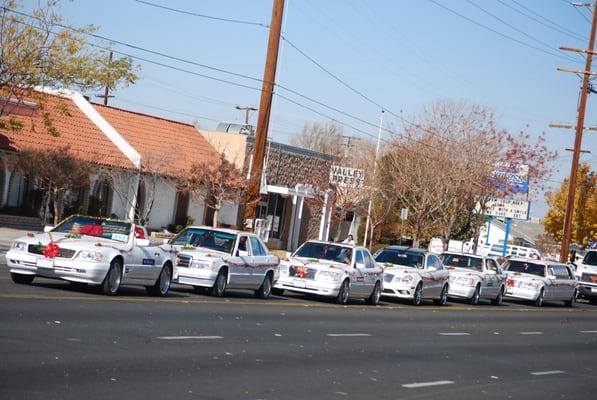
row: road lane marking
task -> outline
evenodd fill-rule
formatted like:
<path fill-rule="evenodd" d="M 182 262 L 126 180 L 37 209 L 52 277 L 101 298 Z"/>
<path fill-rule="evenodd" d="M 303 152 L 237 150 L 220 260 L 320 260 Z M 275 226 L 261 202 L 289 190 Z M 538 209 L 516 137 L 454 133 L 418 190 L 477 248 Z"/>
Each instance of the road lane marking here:
<path fill-rule="evenodd" d="M 530 331 L 528 332 L 519 332 L 519 334 L 524 335 L 543 335 L 543 332 L 534 331 Z"/>
<path fill-rule="evenodd" d="M 585 334 L 597 334 L 597 330 L 587 330 L 583 331 L 580 331 L 580 333 Z"/>
<path fill-rule="evenodd" d="M 543 375 L 562 374 L 564 373 L 564 371 L 558 370 L 554 370 L 550 371 L 547 371 L 531 372 L 531 375 L 539 376 Z"/>
<path fill-rule="evenodd" d="M 162 337 L 157 337 L 157 339 L 166 340 L 180 340 L 199 339 L 208 340 L 223 339 L 223 337 L 221 336 L 160 336 Z"/>
<path fill-rule="evenodd" d="M 446 336 L 469 336 L 470 334 L 471 333 L 461 332 L 447 332 L 443 333 L 439 333 L 439 335 Z"/>
<path fill-rule="evenodd" d="M 333 337 L 370 337 L 371 335 L 372 334 L 362 333 L 356 333 L 340 334 L 331 333 L 326 335 L 326 336 Z"/>
<path fill-rule="evenodd" d="M 400 385 L 403 387 L 408 388 L 416 388 L 434 386 L 445 385 L 449 384 L 453 384 L 456 382 L 445 380 L 441 381 L 428 382 L 414 383 Z"/>

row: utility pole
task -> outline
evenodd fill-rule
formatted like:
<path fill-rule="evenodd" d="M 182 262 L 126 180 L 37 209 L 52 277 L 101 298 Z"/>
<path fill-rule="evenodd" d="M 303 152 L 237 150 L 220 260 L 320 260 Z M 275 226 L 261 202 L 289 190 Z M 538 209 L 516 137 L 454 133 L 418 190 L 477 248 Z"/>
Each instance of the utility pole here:
<path fill-rule="evenodd" d="M 252 111 L 257 111 L 258 109 L 254 107 L 250 106 L 248 106 L 242 107 L 237 105 L 235 108 L 238 110 L 243 111 L 245 111 L 245 125 L 248 125 L 249 123 L 249 112 Z"/>
<path fill-rule="evenodd" d="M 112 98 L 114 97 L 113 95 L 109 95 L 109 85 L 106 84 L 104 88 L 104 94 L 102 95 L 96 95 L 96 97 L 101 98 L 103 98 L 103 103 L 104 105 L 108 105 L 108 98 Z M 113 51 L 110 51 L 109 54 L 109 64 L 111 64 L 113 57 Z"/>
<path fill-rule="evenodd" d="M 568 259 L 569 249 L 571 237 L 572 225 L 572 220 L 574 209 L 574 205 L 578 166 L 579 162 L 582 140 L 586 107 L 591 75 L 596 74 L 591 71 L 593 54 L 595 54 L 594 49 L 595 37 L 597 25 L 597 0 L 594 1 L 593 8 L 593 15 L 588 50 L 565 48 L 560 49 L 565 50 L 586 53 L 586 63 L 584 71 L 580 71 L 583 75 L 576 127 L 573 156 L 570 174 L 566 210 L 564 224 L 564 229 L 560 254 L 560 262 L 565 263 Z M 557 69 L 561 71 L 572 72 L 562 68 Z"/>
<path fill-rule="evenodd" d="M 262 87 L 258 118 L 253 151 L 248 191 L 245 201 L 245 205 L 244 220 L 250 219 L 254 221 L 256 214 L 256 203 L 260 196 L 261 177 L 267 140 L 273 92 L 275 83 L 275 78 L 284 6 L 284 0 L 274 0 L 268 41 L 268 45 Z"/>

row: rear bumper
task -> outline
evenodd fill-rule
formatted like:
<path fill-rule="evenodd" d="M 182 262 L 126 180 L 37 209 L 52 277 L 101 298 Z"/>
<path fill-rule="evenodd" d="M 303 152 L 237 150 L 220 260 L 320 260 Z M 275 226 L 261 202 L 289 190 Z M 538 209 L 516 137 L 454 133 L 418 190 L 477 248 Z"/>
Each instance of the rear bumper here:
<path fill-rule="evenodd" d="M 539 297 L 540 290 L 530 289 L 524 289 L 512 287 L 507 286 L 505 293 L 504 292 L 505 297 L 523 300 L 527 300 L 534 301 Z"/>

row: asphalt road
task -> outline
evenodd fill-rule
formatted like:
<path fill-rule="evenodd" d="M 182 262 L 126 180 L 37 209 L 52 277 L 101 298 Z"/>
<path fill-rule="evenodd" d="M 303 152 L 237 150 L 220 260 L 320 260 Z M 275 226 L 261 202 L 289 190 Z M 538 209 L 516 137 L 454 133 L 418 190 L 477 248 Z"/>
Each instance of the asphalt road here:
<path fill-rule="evenodd" d="M 0 399 L 419 399 L 524 399 L 597 398 L 597 307 L 582 303 L 570 310 L 557 302 L 539 310 L 523 303 L 506 303 L 498 308 L 487 303 L 475 307 L 455 302 L 439 308 L 430 303 L 417 307 L 396 303 L 384 303 L 376 308 L 358 302 L 344 307 L 298 295 L 257 301 L 250 293 L 237 292 L 222 300 L 200 295 L 178 285 L 166 299 L 147 298 L 143 289 L 127 288 L 119 297 L 107 297 L 92 288 L 78 288 L 63 282 L 37 278 L 31 286 L 13 284 L 4 264 L 0 268 Z"/>

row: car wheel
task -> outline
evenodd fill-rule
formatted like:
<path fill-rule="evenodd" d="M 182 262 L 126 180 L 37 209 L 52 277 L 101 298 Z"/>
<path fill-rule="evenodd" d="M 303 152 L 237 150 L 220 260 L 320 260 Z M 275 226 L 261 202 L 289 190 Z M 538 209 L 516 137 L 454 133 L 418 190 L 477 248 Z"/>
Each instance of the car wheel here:
<path fill-rule="evenodd" d="M 272 288 L 272 294 L 276 296 L 283 296 L 284 294 L 284 289 L 274 288 Z"/>
<path fill-rule="evenodd" d="M 501 287 L 495 299 L 492 299 L 492 304 L 496 306 L 500 306 L 502 304 L 503 300 L 503 295 L 504 289 L 505 288 Z"/>
<path fill-rule="evenodd" d="M 172 276 L 170 263 L 168 263 L 163 267 L 157 280 L 153 287 L 147 287 L 147 291 L 149 295 L 155 296 L 162 297 L 166 296 L 170 288 Z"/>
<path fill-rule="evenodd" d="M 442 289 L 442 291 L 439 298 L 438 299 L 434 299 L 434 304 L 440 306 L 442 306 L 446 304 L 447 302 L 448 285 L 444 285 L 444 286 Z"/>
<path fill-rule="evenodd" d="M 573 293 L 572 298 L 566 301 L 565 302 L 565 306 L 568 307 L 574 307 L 576 302 L 577 294 L 576 289 Z"/>
<path fill-rule="evenodd" d="M 422 283 L 419 283 L 417 286 L 413 295 L 412 304 L 415 305 L 420 305 L 422 300 Z"/>
<path fill-rule="evenodd" d="M 367 299 L 367 303 L 370 305 L 376 305 L 379 303 L 381 295 L 381 287 L 380 282 L 376 282 L 376 283 L 373 290 L 371 294 Z"/>
<path fill-rule="evenodd" d="M 224 294 L 227 284 L 227 273 L 225 269 L 221 269 L 218 274 L 216 280 L 210 290 L 210 294 L 215 297 L 222 297 Z"/>
<path fill-rule="evenodd" d="M 270 295 L 272 291 L 272 278 L 271 274 L 267 274 L 261 285 L 258 290 L 255 291 L 256 298 L 257 297 L 263 299 L 267 299 Z"/>
<path fill-rule="evenodd" d="M 102 290 L 104 294 L 113 296 L 117 294 L 119 290 L 121 284 L 122 276 L 122 261 L 117 258 L 111 262 L 109 270 L 102 284 Z"/>
<path fill-rule="evenodd" d="M 540 293 L 537 298 L 534 302 L 534 305 L 537 307 L 542 307 L 544 300 L 544 289 L 542 288 L 540 292 Z"/>
<path fill-rule="evenodd" d="M 336 303 L 341 304 L 345 304 L 348 302 L 349 294 L 349 282 L 348 280 L 344 280 L 340 288 L 337 296 L 336 297 Z"/>
<path fill-rule="evenodd" d="M 35 275 L 29 275 L 14 273 L 11 272 L 11 278 L 14 283 L 21 284 L 31 284 L 35 277 Z"/>
<path fill-rule="evenodd" d="M 475 291 L 472 297 L 470 298 L 469 303 L 472 305 L 476 305 L 479 303 L 480 295 L 480 286 L 481 285 L 477 284 Z"/>

